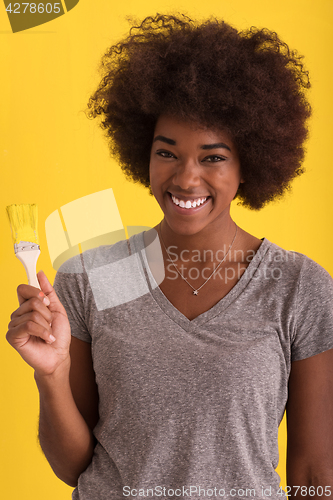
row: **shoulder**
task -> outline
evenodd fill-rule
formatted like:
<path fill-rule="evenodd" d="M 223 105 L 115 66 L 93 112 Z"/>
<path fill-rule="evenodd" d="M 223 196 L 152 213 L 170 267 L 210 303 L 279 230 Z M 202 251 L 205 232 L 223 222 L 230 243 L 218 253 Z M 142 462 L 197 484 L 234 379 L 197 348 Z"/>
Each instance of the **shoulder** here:
<path fill-rule="evenodd" d="M 142 271 L 138 264 L 138 259 L 135 254 L 141 249 L 143 238 L 143 233 L 137 233 L 127 240 L 122 240 L 110 245 L 100 246 L 86 251 L 66 261 L 58 270 L 54 283 L 54 287 L 59 297 L 78 297 L 84 304 L 89 304 L 93 296 L 98 310 L 105 309 L 120 303 L 127 302 L 128 296 L 132 297 L 135 290 L 140 289 L 139 297 L 146 292 L 146 288 L 142 289 Z"/>
<path fill-rule="evenodd" d="M 311 289 L 324 286 L 325 285 L 329 287 L 333 285 L 333 280 L 329 273 L 319 264 L 304 254 L 294 251 L 285 249 L 265 239 L 267 250 L 263 259 L 266 265 L 276 269 L 276 275 L 280 274 L 281 278 L 289 282 L 297 280 L 300 288 L 307 288 Z"/>
<path fill-rule="evenodd" d="M 99 275 L 108 269 L 109 273 L 113 264 L 124 259 L 129 256 L 130 241 L 133 237 L 128 240 L 123 240 L 111 245 L 105 245 L 93 248 L 72 257 L 62 264 L 58 270 L 54 282 L 54 287 L 57 293 L 63 293 L 67 290 L 72 293 L 79 288 L 82 294 L 87 287 L 89 281 L 89 277 L 97 271 Z"/>
<path fill-rule="evenodd" d="M 329 273 L 319 264 L 302 253 L 285 250 L 272 243 L 268 242 L 268 247 L 264 258 L 267 266 L 280 270 L 280 275 L 273 293 L 276 301 L 278 296 L 287 308 L 291 331 L 291 360 L 295 361 L 307 358 L 333 348 L 333 280 Z"/>
<path fill-rule="evenodd" d="M 58 271 L 58 274 L 73 274 L 88 273 L 92 270 L 98 268 L 108 265 L 128 257 L 131 253 L 131 247 L 133 247 L 133 241 L 135 237 L 138 238 L 143 233 L 139 233 L 138 235 L 133 236 L 128 240 L 121 240 L 111 245 L 105 245 L 93 248 L 86 251 L 69 259 L 64 263 L 61 266 Z"/>

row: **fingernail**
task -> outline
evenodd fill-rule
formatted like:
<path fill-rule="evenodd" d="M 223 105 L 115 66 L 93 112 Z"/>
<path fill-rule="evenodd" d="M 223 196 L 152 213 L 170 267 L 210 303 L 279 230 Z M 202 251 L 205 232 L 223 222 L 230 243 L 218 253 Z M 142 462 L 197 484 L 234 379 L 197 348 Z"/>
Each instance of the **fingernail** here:
<path fill-rule="evenodd" d="M 41 291 L 39 292 L 39 296 L 43 298 L 43 302 L 46 306 L 50 305 L 50 301 L 46 295 Z"/>
<path fill-rule="evenodd" d="M 47 306 L 51 305 L 50 304 L 50 301 L 47 296 L 44 296 L 43 301 L 43 303 Z"/>
<path fill-rule="evenodd" d="M 52 344 L 56 339 L 51 333 L 49 336 L 49 339 Z"/>

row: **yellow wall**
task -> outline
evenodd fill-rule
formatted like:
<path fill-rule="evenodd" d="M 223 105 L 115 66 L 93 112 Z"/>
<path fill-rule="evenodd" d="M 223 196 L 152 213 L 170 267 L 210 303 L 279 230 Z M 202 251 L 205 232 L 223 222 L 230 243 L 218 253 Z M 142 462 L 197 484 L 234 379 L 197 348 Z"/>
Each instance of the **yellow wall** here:
<path fill-rule="evenodd" d="M 2 2 L 0 6 L 0 65 L 1 71 L 0 114 L 1 126 L 0 135 L 1 181 L 0 212 L 1 238 L 0 253 L 1 289 L 0 328 L 3 334 L 0 340 L 1 426 L 0 487 L 2 497 L 11 500 L 57 500 L 70 498 L 71 489 L 59 481 L 52 473 L 37 444 L 38 396 L 31 371 L 4 339 L 10 314 L 17 307 L 16 286 L 26 280 L 23 267 L 15 258 L 4 206 L 14 203 L 38 203 L 40 219 L 39 231 L 42 251 L 38 266 L 53 280 L 55 274 L 48 255 L 43 224 L 48 215 L 65 203 L 112 186 L 124 225 L 156 225 L 162 214 L 156 203 L 143 188 L 127 182 L 109 157 L 106 144 L 96 122 L 88 121 L 82 111 L 97 82 L 97 67 L 103 51 L 127 32 L 126 15 L 144 16 L 177 9 L 197 18 L 205 18 L 212 14 L 221 17 L 241 30 L 252 25 L 273 29 L 289 44 L 303 53 L 312 76 L 311 102 L 314 109 L 306 162 L 307 174 L 295 181 L 292 195 L 258 213 L 234 206 L 233 215 L 240 226 L 259 237 L 265 237 L 281 246 L 307 254 L 333 274 L 333 266 L 331 257 L 333 212 L 332 197 L 333 172 L 331 155 L 333 106 L 332 97 L 333 2 L 329 0 L 281 0 L 275 3 L 264 0 L 207 0 L 203 2 L 187 0 L 104 1 L 82 0 L 70 12 L 48 23 L 29 30 L 13 34 Z M 284 483 L 284 454 L 285 432 L 282 428 L 280 472 Z"/>

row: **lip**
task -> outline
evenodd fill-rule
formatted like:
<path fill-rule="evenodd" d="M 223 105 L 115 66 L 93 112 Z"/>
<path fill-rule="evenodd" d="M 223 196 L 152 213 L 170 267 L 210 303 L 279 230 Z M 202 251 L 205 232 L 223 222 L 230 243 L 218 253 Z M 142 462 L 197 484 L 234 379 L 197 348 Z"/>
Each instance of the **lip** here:
<path fill-rule="evenodd" d="M 173 203 L 170 192 L 167 193 L 168 202 L 176 212 L 182 215 L 190 215 L 194 214 L 203 209 L 209 202 L 210 204 L 211 196 L 207 197 L 207 199 L 204 203 L 197 207 L 194 207 L 189 209 L 183 208 Z M 189 198 L 179 197 L 173 194 L 172 195 L 181 200 L 185 201 L 192 200 L 198 198 L 203 198 L 206 196 L 199 197 L 195 197 Z"/>

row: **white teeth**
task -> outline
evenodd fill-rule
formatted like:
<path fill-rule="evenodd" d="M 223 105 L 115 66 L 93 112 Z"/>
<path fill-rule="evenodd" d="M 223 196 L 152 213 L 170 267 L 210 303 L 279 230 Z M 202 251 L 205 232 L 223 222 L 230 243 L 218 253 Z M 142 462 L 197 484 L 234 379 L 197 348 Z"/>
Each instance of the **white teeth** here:
<path fill-rule="evenodd" d="M 189 208 L 194 208 L 201 205 L 202 204 L 207 200 L 207 197 L 203 198 L 199 198 L 195 200 L 192 201 L 188 200 L 185 202 L 184 200 L 180 200 L 174 196 L 172 194 L 172 200 L 175 204 L 180 206 L 182 208 L 191 209 Z"/>

